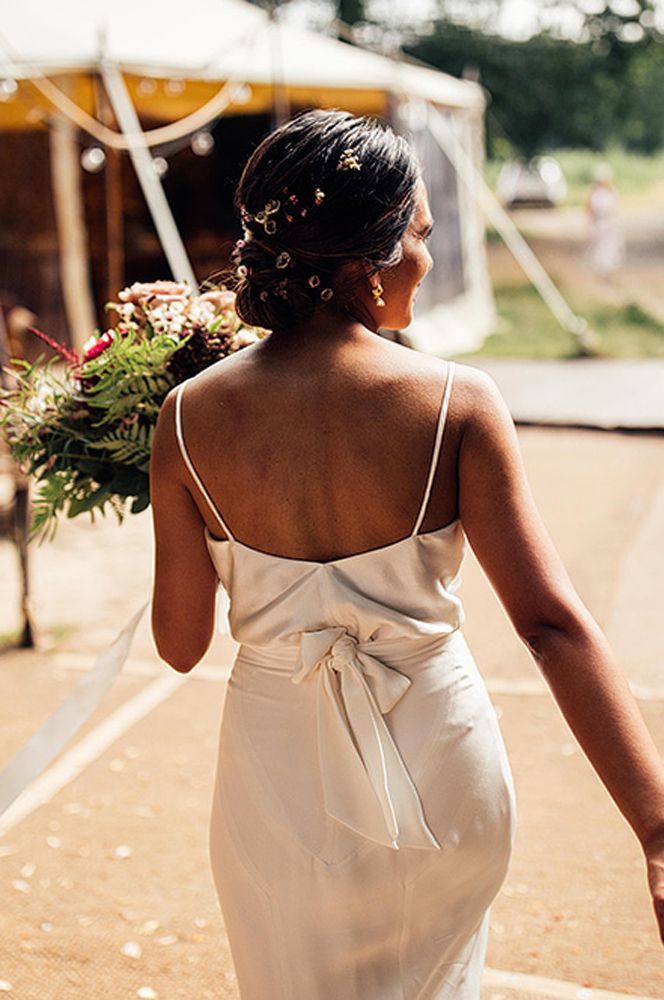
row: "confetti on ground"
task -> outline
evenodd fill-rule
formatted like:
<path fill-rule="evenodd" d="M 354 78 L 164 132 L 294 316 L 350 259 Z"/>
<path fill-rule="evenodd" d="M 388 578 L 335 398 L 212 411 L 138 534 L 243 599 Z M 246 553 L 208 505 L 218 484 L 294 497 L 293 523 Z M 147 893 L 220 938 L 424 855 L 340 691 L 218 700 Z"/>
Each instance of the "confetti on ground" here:
<path fill-rule="evenodd" d="M 146 921 L 137 928 L 137 933 L 144 935 L 149 935 L 154 933 L 160 926 L 160 921 L 153 919 Z"/>
<path fill-rule="evenodd" d="M 61 839 L 56 836 L 49 836 L 45 839 L 48 846 L 54 849 L 58 849 L 61 845 Z"/>
<path fill-rule="evenodd" d="M 0 991 L 4 992 L 8 992 L 12 990 L 12 986 L 11 983 L 5 980 L 0 980 Z"/>
<path fill-rule="evenodd" d="M 145 986 L 138 989 L 137 996 L 143 1000 L 157 1000 L 158 995 L 155 990 L 147 986 Z"/>
<path fill-rule="evenodd" d="M 120 845 L 115 848 L 114 856 L 119 859 L 125 859 L 129 858 L 132 854 L 132 849 L 127 845 Z"/>
<path fill-rule="evenodd" d="M 78 815 L 84 818 L 88 818 L 90 815 L 90 809 L 86 806 L 77 802 L 63 804 L 62 811 L 68 815 Z"/>
<path fill-rule="evenodd" d="M 142 952 L 142 948 L 138 943 L 130 941 L 125 943 L 120 950 L 123 955 L 135 959 L 141 958 Z"/>
<path fill-rule="evenodd" d="M 11 881 L 12 886 L 18 891 L 24 893 L 28 893 L 31 891 L 31 887 L 29 883 L 22 879 L 16 879 Z"/>
<path fill-rule="evenodd" d="M 135 815 L 145 818 L 154 818 L 156 814 L 155 809 L 150 805 L 140 804 L 134 808 Z"/>

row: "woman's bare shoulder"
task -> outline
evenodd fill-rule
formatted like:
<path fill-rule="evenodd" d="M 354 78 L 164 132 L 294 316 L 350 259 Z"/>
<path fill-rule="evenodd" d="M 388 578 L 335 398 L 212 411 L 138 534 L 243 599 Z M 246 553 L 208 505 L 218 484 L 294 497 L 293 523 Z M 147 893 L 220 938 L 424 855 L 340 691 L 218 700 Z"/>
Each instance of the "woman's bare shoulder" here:
<path fill-rule="evenodd" d="M 455 394 L 459 403 L 470 409 L 477 409 L 491 399 L 501 395 L 497 385 L 492 376 L 484 370 L 473 365 L 454 361 L 454 376 Z"/>
<path fill-rule="evenodd" d="M 456 422 L 462 432 L 472 431 L 493 434 L 510 426 L 514 429 L 514 424 L 503 395 L 494 378 L 485 370 L 469 364 L 455 362 L 454 371 L 454 380 L 450 404 Z"/>
<path fill-rule="evenodd" d="M 495 427 L 497 421 L 503 425 L 511 420 L 502 394 L 493 377 L 480 368 L 452 359 L 452 363 L 444 358 L 425 354 L 415 351 L 407 351 L 411 355 L 402 372 L 406 373 L 408 385 L 419 389 L 416 395 L 422 398 L 431 397 L 437 399 L 440 390 L 451 373 L 453 377 L 449 401 L 449 413 L 448 422 L 454 424 L 460 432 L 469 427 L 477 429 Z"/>

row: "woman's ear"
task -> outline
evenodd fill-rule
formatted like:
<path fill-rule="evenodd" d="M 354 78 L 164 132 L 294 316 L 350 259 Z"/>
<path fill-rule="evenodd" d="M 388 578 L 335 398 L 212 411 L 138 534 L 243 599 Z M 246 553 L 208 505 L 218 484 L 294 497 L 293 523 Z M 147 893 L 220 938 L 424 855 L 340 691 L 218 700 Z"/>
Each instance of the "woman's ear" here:
<path fill-rule="evenodd" d="M 369 279 L 371 272 L 371 267 L 366 261 L 360 260 L 351 260 L 341 265 L 338 270 L 336 282 L 339 287 L 345 289 L 346 295 L 355 298 L 359 289 L 364 286 L 368 287 Z"/>

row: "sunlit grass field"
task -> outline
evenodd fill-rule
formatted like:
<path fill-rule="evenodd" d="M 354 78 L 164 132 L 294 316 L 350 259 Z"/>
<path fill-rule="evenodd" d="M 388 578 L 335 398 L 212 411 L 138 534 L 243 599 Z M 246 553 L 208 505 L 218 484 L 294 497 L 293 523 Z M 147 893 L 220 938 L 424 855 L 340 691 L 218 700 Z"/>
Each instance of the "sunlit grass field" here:
<path fill-rule="evenodd" d="M 498 319 L 495 332 L 488 337 L 476 355 L 533 358 L 563 358 L 579 354 L 574 338 L 561 328 L 534 288 L 524 279 L 522 284 L 497 285 L 494 290 Z M 561 209 L 583 207 L 597 165 L 607 162 L 612 168 L 623 206 L 639 212 L 647 209 L 664 215 L 664 151 L 652 156 L 640 155 L 616 148 L 602 152 L 580 149 L 556 150 L 551 153 L 560 163 L 568 185 L 568 195 Z M 566 299 L 577 314 L 585 318 L 598 338 L 598 355 L 610 358 L 647 357 L 664 358 L 664 324 L 637 301 L 638 296 L 619 305 L 592 300 L 590 288 L 583 301 L 576 301 L 559 277 L 557 282 Z M 485 178 L 493 190 L 503 162 L 495 160 L 485 163 Z M 486 230 L 486 240 L 489 247 L 503 238 L 489 225 Z M 530 242 L 536 246 L 537 237 L 531 237 Z M 661 262 L 664 274 L 664 258 Z"/>
<path fill-rule="evenodd" d="M 578 354 L 576 340 L 562 329 L 535 289 L 527 285 L 494 289 L 498 319 L 495 332 L 488 336 L 480 349 L 473 356 L 513 357 L 550 359 L 572 357 Z M 628 303 L 619 307 L 600 305 L 586 305 L 577 311 L 587 319 L 599 342 L 598 356 L 610 358 L 649 357 L 664 358 L 664 325 L 645 311 L 636 303 Z"/>

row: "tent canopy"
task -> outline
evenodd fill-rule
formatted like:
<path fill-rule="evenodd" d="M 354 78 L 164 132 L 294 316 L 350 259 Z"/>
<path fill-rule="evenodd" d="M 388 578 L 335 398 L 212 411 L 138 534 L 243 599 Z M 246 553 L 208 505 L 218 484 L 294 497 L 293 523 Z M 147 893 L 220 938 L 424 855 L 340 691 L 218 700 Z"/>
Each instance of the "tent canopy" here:
<path fill-rule="evenodd" d="M 0 29 L 0 130 L 28 132 L 50 127 L 51 176 L 60 182 L 54 188 L 61 273 L 70 334 L 76 343 L 87 339 L 91 322 L 76 319 L 73 309 L 89 295 L 86 231 L 79 161 L 81 137 L 86 134 L 110 150 L 128 150 L 171 272 L 196 284 L 196 276 L 152 160 L 152 151 L 188 140 L 195 132 L 229 116 L 276 112 L 278 119 L 304 107 L 341 107 L 357 114 L 375 114 L 408 131 L 421 158 L 435 216 L 443 221 L 430 245 L 438 268 L 419 304 L 429 328 L 419 318 L 407 335 L 413 346 L 439 353 L 442 341 L 469 349 L 488 330 L 493 313 L 477 206 L 460 180 L 448 150 L 433 148 L 429 136 L 428 114 L 439 113 L 474 164 L 481 162 L 484 95 L 481 86 L 422 66 L 383 56 L 286 23 L 244 0 L 163 0 L 157 7 L 142 0 L 68 0 L 44 6 L 43 0 L 23 0 L 7 6 Z M 120 260 L 122 245 L 116 241 L 112 259 Z M 37 135 L 14 136 L 17 142 L 37 140 Z M 109 105 L 113 108 L 115 123 L 109 122 Z"/>
<path fill-rule="evenodd" d="M 103 59 L 118 66 L 125 74 L 138 112 L 152 119 L 170 121 L 189 113 L 210 97 L 220 82 L 232 78 L 245 81 L 249 87 L 228 111 L 246 113 L 270 109 L 273 100 L 272 85 L 281 86 L 291 103 L 324 106 L 341 104 L 348 109 L 376 113 L 385 110 L 388 94 L 421 98 L 446 107 L 481 111 L 484 105 L 481 87 L 437 71 L 401 62 L 271 19 L 267 11 L 240 0 L 164 0 L 156 10 L 152 4 L 126 0 L 65 0 L 60 4 L 43 4 L 43 0 L 23 0 L 6 8 L 0 33 L 0 77 L 17 81 L 18 90 L 0 105 L 0 127 L 34 127 L 36 116 L 26 113 L 37 104 L 48 105 L 25 80 L 34 75 L 79 77 L 71 96 L 88 111 L 93 112 L 94 100 L 89 78 Z"/>

